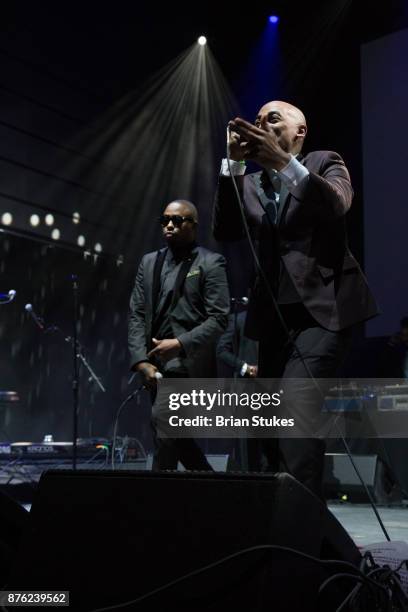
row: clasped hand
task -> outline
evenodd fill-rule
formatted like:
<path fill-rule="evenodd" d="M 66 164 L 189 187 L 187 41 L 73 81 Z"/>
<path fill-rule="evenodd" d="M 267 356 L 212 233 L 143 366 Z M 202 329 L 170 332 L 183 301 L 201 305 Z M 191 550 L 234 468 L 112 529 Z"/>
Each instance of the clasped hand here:
<path fill-rule="evenodd" d="M 228 140 L 230 156 L 234 161 L 251 160 L 268 169 L 274 169 L 278 171 L 284 168 L 289 162 L 291 158 L 290 154 L 283 150 L 278 141 L 278 137 L 272 128 L 268 125 L 266 117 L 261 123 L 259 128 L 239 117 L 229 122 L 228 127 Z"/>

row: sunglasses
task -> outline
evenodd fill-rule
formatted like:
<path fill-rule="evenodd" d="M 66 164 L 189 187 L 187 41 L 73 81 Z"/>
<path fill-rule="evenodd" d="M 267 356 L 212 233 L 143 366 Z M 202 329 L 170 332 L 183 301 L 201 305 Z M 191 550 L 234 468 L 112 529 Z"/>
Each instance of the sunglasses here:
<path fill-rule="evenodd" d="M 190 221 L 188 222 L 194 223 L 194 219 L 191 217 L 186 217 L 179 215 L 164 215 L 164 214 L 159 217 L 159 221 L 162 226 L 165 227 L 169 224 L 170 220 L 173 224 L 173 225 L 178 227 L 182 225 L 185 221 Z"/>

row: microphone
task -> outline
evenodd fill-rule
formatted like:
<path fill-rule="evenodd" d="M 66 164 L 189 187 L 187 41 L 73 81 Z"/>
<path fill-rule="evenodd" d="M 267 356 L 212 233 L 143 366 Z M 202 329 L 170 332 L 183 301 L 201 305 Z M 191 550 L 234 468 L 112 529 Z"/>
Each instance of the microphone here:
<path fill-rule="evenodd" d="M 163 375 L 158 371 L 157 371 L 154 376 L 156 379 L 157 380 L 163 379 Z M 135 371 L 131 376 L 129 380 L 128 381 L 128 385 L 131 384 L 131 383 L 135 377 L 137 373 Z"/>
<path fill-rule="evenodd" d="M 249 298 L 245 296 L 238 298 L 231 298 L 231 303 L 241 305 L 247 305 L 249 302 Z"/>
<path fill-rule="evenodd" d="M 7 292 L 9 293 L 0 293 L 0 299 L 4 299 L 7 300 L 8 303 L 12 302 L 16 294 L 16 290 L 12 289 Z"/>
<path fill-rule="evenodd" d="M 32 304 L 27 304 L 25 305 L 25 309 L 29 314 L 32 318 L 38 327 L 42 330 L 44 330 L 44 324 L 41 318 L 37 316 L 33 308 Z"/>

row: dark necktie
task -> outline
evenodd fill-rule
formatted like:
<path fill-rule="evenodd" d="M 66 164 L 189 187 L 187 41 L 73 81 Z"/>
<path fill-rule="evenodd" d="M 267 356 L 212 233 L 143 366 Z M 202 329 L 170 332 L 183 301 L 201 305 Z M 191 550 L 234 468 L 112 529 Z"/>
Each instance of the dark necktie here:
<path fill-rule="evenodd" d="M 276 225 L 278 220 L 279 204 L 279 199 L 280 198 L 276 199 L 276 193 L 279 193 L 277 184 L 273 185 L 267 173 L 263 172 L 261 179 L 261 185 L 266 197 L 264 207 L 269 220 L 273 225 Z"/>

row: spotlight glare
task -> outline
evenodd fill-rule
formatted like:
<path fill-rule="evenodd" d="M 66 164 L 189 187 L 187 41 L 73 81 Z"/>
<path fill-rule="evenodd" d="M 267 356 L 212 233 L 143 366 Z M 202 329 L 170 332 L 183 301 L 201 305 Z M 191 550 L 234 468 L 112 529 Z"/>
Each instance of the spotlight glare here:
<path fill-rule="evenodd" d="M 85 244 L 85 237 L 83 235 L 79 235 L 77 239 L 77 242 L 78 246 L 83 247 Z"/>
<path fill-rule="evenodd" d="M 59 240 L 61 234 L 59 229 L 55 228 L 54 228 L 51 233 L 51 238 L 54 240 Z"/>
<path fill-rule="evenodd" d="M 96 243 L 94 247 L 94 250 L 98 253 L 102 252 L 102 245 L 100 243 Z"/>
<path fill-rule="evenodd" d="M 72 220 L 74 224 L 79 224 L 80 222 L 80 213 L 78 212 L 74 212 L 72 216 Z"/>
<path fill-rule="evenodd" d="M 13 221 L 13 217 L 11 213 L 7 212 L 4 212 L 1 218 L 2 225 L 11 225 Z"/>
<path fill-rule="evenodd" d="M 279 20 L 279 17 L 276 15 L 273 15 L 269 16 L 269 22 L 272 24 L 277 24 Z"/>
<path fill-rule="evenodd" d="M 40 217 L 36 214 L 32 214 L 30 217 L 30 225 L 34 227 L 38 226 L 40 222 Z"/>
<path fill-rule="evenodd" d="M 52 226 L 54 223 L 54 216 L 51 214 L 47 214 L 45 217 L 45 224 L 48 226 Z"/>
<path fill-rule="evenodd" d="M 202 36 L 199 37 L 197 41 L 199 45 L 204 46 L 207 42 L 207 41 L 206 37 L 202 35 Z"/>

